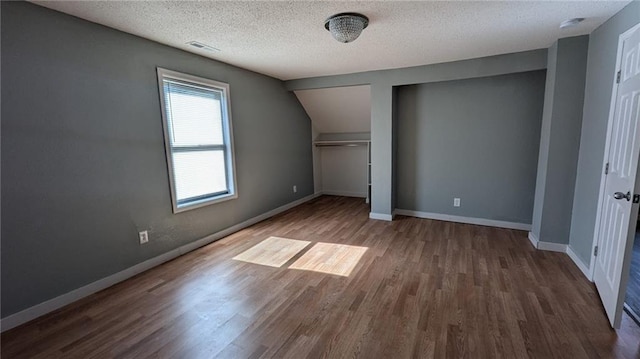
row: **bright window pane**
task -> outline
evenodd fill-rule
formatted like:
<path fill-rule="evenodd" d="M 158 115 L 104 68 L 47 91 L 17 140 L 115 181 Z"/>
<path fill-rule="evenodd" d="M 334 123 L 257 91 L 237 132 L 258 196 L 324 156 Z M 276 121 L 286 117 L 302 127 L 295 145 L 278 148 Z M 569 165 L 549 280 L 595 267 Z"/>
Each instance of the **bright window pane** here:
<path fill-rule="evenodd" d="M 163 108 L 163 125 L 165 132 L 165 148 L 167 152 L 168 168 L 171 174 L 171 192 L 174 213 L 202 206 L 236 198 L 237 190 L 235 186 L 232 136 L 229 109 L 229 85 L 221 82 L 164 69 L 158 68 L 160 91 Z"/>
<path fill-rule="evenodd" d="M 177 201 L 179 202 L 191 198 L 223 192 L 227 191 L 225 169 L 224 152 L 221 150 L 213 150 L 209 151 L 173 152 L 173 163 L 174 177 Z"/>
<path fill-rule="evenodd" d="M 173 82 L 165 81 L 164 86 L 171 141 L 173 146 L 223 145 L 223 134 L 221 100 L 220 93 L 213 89 L 206 89 Z"/>

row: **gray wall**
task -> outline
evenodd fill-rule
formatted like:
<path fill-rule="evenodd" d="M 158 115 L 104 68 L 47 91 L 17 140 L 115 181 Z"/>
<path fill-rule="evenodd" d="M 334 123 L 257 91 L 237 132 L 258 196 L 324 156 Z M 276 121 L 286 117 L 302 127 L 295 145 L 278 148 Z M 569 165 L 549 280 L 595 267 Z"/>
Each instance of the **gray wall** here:
<path fill-rule="evenodd" d="M 531 223 L 545 83 L 545 70 L 506 75 L 400 87 L 398 95 L 399 136 L 398 141 L 398 208 L 412 210 L 523 223 Z M 453 207 L 453 197 L 461 197 L 461 207 Z"/>
<path fill-rule="evenodd" d="M 616 53 L 619 35 L 640 22 L 640 1 L 634 1 L 590 34 L 583 115 L 576 183 L 571 224 L 570 245 L 574 252 L 588 265 L 590 262 L 597 208 L 600 182 L 604 153 L 607 126 L 613 81 L 615 74 Z"/>
<path fill-rule="evenodd" d="M 523 72 L 542 69 L 546 69 L 547 55 L 547 49 L 539 49 L 522 52 L 506 54 L 442 63 L 394 69 L 372 71 L 340 75 L 335 75 L 298 79 L 285 81 L 286 88 L 291 91 L 298 90 L 350 86 L 365 85 L 374 83 L 395 86 L 445 81 Z"/>
<path fill-rule="evenodd" d="M 398 86 L 393 87 L 392 100 L 392 156 L 393 160 L 392 171 L 391 194 L 391 200 L 392 208 L 394 209 L 398 208 L 398 203 L 397 199 L 398 195 L 398 159 L 399 137 L 399 133 L 398 129 L 399 123 L 399 113 L 398 94 L 400 87 Z"/>
<path fill-rule="evenodd" d="M 547 59 L 547 67 L 542 120 L 537 173 L 535 190 L 531 232 L 538 238 L 541 229 L 542 217 L 547 171 L 547 167 L 549 152 L 549 145 L 551 129 L 551 122 L 553 106 L 556 72 L 557 74 L 557 53 L 558 43 L 556 41 L 548 50 Z"/>
<path fill-rule="evenodd" d="M 367 178 L 368 165 L 367 146 L 365 145 L 351 147 L 347 146 L 335 146 L 319 147 L 321 167 L 321 181 L 322 185 L 321 190 L 324 194 L 366 198 L 368 189 Z"/>
<path fill-rule="evenodd" d="M 580 132 L 583 112 L 588 43 L 588 36 L 580 36 L 560 39 L 549 50 L 546 86 L 540 149 L 536 187 L 532 232 L 539 241 L 567 244 L 569 239 L 578 155 L 580 143 Z"/>
<path fill-rule="evenodd" d="M 2 318 L 265 212 L 313 193 L 310 121 L 293 93 L 288 92 L 281 81 L 175 49 L 27 3 L 1 2 L 2 98 L 2 251 L 1 256 Z M 230 83 L 239 199 L 172 215 L 163 139 L 156 73 L 157 66 Z M 150 242 L 143 246 L 138 245 L 137 231 L 150 229 Z M 291 192 L 293 184 L 298 185 L 298 193 Z"/>
<path fill-rule="evenodd" d="M 354 147 L 344 146 L 330 146 L 322 147 L 314 146 L 317 164 L 314 168 L 314 176 L 317 174 L 315 185 L 316 193 L 321 192 L 328 195 L 334 195 L 366 198 L 368 190 L 367 176 L 368 166 L 368 145 L 362 144 Z M 321 133 L 313 140 L 318 141 L 349 141 L 360 140 L 369 141 L 371 136 L 370 132 L 344 132 L 342 133 Z"/>
<path fill-rule="evenodd" d="M 371 199 L 370 203 L 371 207 L 371 212 L 380 215 L 391 217 L 394 208 L 392 203 L 393 199 L 392 191 L 394 159 L 393 154 L 393 142 L 392 138 L 393 128 L 392 121 L 393 113 L 393 86 L 386 84 L 373 83 L 371 87 L 372 116 L 371 121 Z"/>
<path fill-rule="evenodd" d="M 546 69 L 547 59 L 547 49 L 541 49 L 524 52 L 508 54 L 444 63 L 397 69 L 374 71 L 351 74 L 319 77 L 285 81 L 286 88 L 293 91 L 298 90 L 371 84 L 371 129 L 372 151 L 371 155 L 372 165 L 371 169 L 372 177 L 371 212 L 378 217 L 391 218 L 397 202 L 396 185 L 396 162 L 394 133 L 394 93 L 397 86 L 484 77 Z"/>

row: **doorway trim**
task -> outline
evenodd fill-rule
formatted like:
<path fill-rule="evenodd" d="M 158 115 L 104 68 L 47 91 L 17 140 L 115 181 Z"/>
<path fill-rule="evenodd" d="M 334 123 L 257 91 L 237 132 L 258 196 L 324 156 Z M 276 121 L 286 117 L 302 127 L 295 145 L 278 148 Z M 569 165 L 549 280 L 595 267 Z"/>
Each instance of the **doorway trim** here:
<path fill-rule="evenodd" d="M 616 104 L 618 89 L 616 75 L 621 69 L 623 46 L 623 42 L 633 34 L 636 30 L 640 29 L 640 22 L 619 35 L 617 49 L 615 69 L 612 78 L 612 88 L 606 136 L 605 148 L 602 161 L 600 184 L 598 195 L 598 201 L 595 226 L 594 230 L 592 247 L 589 266 L 589 280 L 593 281 L 595 268 L 595 249 L 599 242 L 599 236 L 601 224 L 601 216 L 603 204 L 606 178 L 604 171 L 609 155 L 611 143 L 611 135 Z M 636 183 L 639 183 L 640 173 L 637 173 Z M 628 266 L 623 263 L 622 270 L 628 269 Z"/>

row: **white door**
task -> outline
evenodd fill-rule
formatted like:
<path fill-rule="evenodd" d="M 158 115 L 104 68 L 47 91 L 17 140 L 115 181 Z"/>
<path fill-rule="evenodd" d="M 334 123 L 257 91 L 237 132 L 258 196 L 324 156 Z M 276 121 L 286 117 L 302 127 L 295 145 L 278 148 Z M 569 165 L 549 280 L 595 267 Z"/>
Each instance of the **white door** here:
<path fill-rule="evenodd" d="M 623 268 L 623 264 L 629 263 L 628 259 L 635 227 L 635 220 L 631 222 L 632 208 L 637 217 L 637 206 L 632 204 L 640 151 L 640 28 L 636 28 L 634 32 L 623 41 L 620 74 L 615 101 L 615 108 L 610 129 L 608 143 L 608 174 L 605 178 L 603 197 L 601 201 L 599 230 L 598 235 L 598 252 L 596 258 L 593 278 L 612 326 L 616 328 L 620 326 L 626 281 L 628 277 L 628 268 Z"/>

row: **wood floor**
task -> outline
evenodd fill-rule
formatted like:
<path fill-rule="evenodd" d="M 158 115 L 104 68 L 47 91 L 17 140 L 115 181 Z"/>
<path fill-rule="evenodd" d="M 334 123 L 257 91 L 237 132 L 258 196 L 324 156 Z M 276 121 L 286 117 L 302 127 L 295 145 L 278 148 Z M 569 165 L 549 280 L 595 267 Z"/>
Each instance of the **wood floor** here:
<path fill-rule="evenodd" d="M 631 315 L 635 315 L 640 323 L 640 225 L 635 234 L 631 264 L 629 281 L 627 287 L 627 291 L 625 300 Z"/>
<path fill-rule="evenodd" d="M 324 196 L 151 270 L 37 320 L 2 334 L 1 358 L 268 358 L 583 358 L 639 357 L 640 331 L 627 316 L 618 332 L 611 330 L 594 288 L 565 254 L 533 250 L 525 232 L 405 217 L 389 222 L 368 220 L 368 209 L 363 200 Z M 311 249 L 311 244 L 279 268 L 232 259 L 272 236 L 306 241 L 341 244 L 368 248 L 348 277 L 288 268 Z"/>

